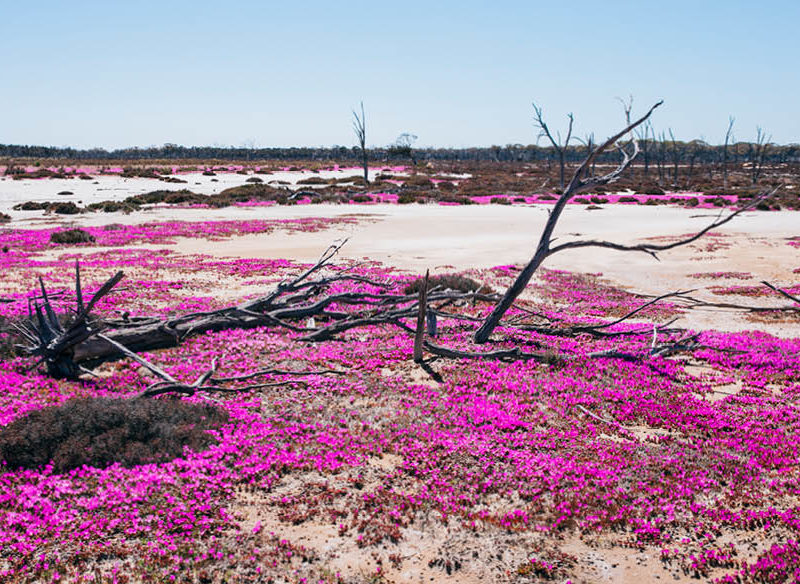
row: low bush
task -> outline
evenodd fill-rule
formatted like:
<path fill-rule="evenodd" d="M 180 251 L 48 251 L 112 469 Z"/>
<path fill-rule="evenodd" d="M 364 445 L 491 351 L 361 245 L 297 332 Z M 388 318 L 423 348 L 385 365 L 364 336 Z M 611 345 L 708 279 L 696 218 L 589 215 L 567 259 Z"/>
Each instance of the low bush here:
<path fill-rule="evenodd" d="M 699 199 L 696 197 L 692 197 L 690 198 L 685 200 L 684 205 L 691 208 L 695 207 L 699 205 Z"/>
<path fill-rule="evenodd" d="M 367 195 L 356 195 L 352 197 L 352 201 L 356 202 L 357 203 L 367 203 L 372 201 L 371 197 Z"/>
<path fill-rule="evenodd" d="M 439 190 L 443 191 L 450 192 L 454 191 L 456 189 L 456 185 L 454 183 L 447 181 L 443 181 L 445 182 L 440 182 L 436 184 L 436 186 Z"/>
<path fill-rule="evenodd" d="M 160 178 L 160 174 L 153 169 L 145 168 L 125 168 L 119 176 L 126 178 L 153 178 L 157 179 Z"/>
<path fill-rule="evenodd" d="M 70 230 L 54 232 L 50 234 L 50 242 L 57 244 L 67 244 L 90 243 L 95 241 L 95 237 L 89 233 L 79 228 L 75 228 Z"/>
<path fill-rule="evenodd" d="M 511 201 L 506 197 L 496 196 L 490 199 L 490 203 L 492 204 L 507 205 L 511 205 Z"/>
<path fill-rule="evenodd" d="M 623 203 L 638 203 L 638 199 L 632 196 L 626 196 L 628 195 L 624 196 L 621 196 L 618 200 L 618 202 Z"/>
<path fill-rule="evenodd" d="M 253 176 L 253 177 L 248 178 L 245 182 L 248 183 L 263 183 L 263 181 L 261 178 Z"/>
<path fill-rule="evenodd" d="M 604 197 L 598 196 L 591 196 L 590 201 L 595 205 L 607 203 L 608 199 Z"/>
<path fill-rule="evenodd" d="M 57 213 L 58 214 L 67 214 L 71 215 L 80 213 L 80 209 L 75 203 L 70 201 L 71 202 L 62 202 L 54 203 L 50 204 L 47 208 L 48 211 Z"/>
<path fill-rule="evenodd" d="M 406 177 L 400 177 L 403 181 L 403 186 L 424 187 L 431 187 L 433 184 L 430 178 L 428 177 L 417 175 L 413 175 Z"/>
<path fill-rule="evenodd" d="M 101 468 L 117 463 L 125 467 L 149 463 L 166 462 L 182 456 L 185 446 L 196 451 L 205 449 L 217 441 L 207 431 L 226 423 L 228 416 L 224 410 L 205 404 L 192 404 L 177 400 L 81 398 L 68 400 L 61 405 L 45 407 L 18 419 L 0 430 L 0 460 L 11 469 L 35 469 L 52 462 L 54 472 L 61 473 L 86 465 Z"/>
<path fill-rule="evenodd" d="M 492 293 L 493 291 L 487 286 L 480 283 L 475 280 L 465 276 L 457 274 L 446 274 L 430 276 L 428 282 L 428 290 L 434 288 L 438 288 L 442 290 L 455 290 L 463 292 L 474 292 L 479 290 L 484 293 Z M 424 284 L 425 279 L 420 277 L 408 284 L 404 289 L 405 294 L 418 294 Z"/>
<path fill-rule="evenodd" d="M 655 195 L 663 195 L 665 194 L 664 190 L 657 186 L 653 185 L 649 185 L 639 189 L 640 194 Z"/>
<path fill-rule="evenodd" d="M 317 176 L 313 176 L 297 181 L 297 185 L 321 185 L 328 184 L 328 181 L 320 177 Z"/>
<path fill-rule="evenodd" d="M 50 205 L 50 202 L 45 202 L 28 201 L 14 205 L 13 209 L 16 210 L 28 211 L 41 210 L 47 209 Z"/>
<path fill-rule="evenodd" d="M 0 212 L 0 223 L 7 223 L 11 221 L 11 217 L 7 214 Z"/>

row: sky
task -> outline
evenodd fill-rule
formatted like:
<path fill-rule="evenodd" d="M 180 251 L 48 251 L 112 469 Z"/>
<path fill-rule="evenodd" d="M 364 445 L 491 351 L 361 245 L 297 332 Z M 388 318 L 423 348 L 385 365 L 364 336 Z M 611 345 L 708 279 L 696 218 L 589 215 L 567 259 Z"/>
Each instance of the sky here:
<path fill-rule="evenodd" d="M 355 145 L 351 112 L 363 101 L 367 119 L 367 145 L 385 146 L 407 131 L 418 136 L 417 146 L 458 147 L 537 143 L 530 102 L 539 104 L 552 131 L 566 130 L 567 114 L 573 111 L 577 136 L 607 137 L 625 120 L 619 99 L 633 97 L 634 115 L 661 99 L 666 102 L 652 117 L 656 132 L 672 130 L 677 138 L 722 142 L 730 115 L 735 117 L 734 136 L 739 140 L 753 140 L 760 125 L 776 143 L 800 143 L 800 0 L 677 0 L 662 2 L 607 0 L 385 2 L 251 1 L 62 1 L 3 2 L 1 26 L 0 143 L 109 148 L 174 144 L 269 147 Z"/>

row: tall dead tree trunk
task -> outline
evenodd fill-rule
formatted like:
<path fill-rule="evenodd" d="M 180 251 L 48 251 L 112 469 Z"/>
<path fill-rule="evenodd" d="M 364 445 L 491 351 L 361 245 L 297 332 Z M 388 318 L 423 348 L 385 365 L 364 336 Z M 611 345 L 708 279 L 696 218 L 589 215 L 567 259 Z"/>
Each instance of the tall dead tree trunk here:
<path fill-rule="evenodd" d="M 556 135 L 558 140 L 553 136 L 543 118 L 542 109 L 533 103 L 534 114 L 535 118 L 534 123 L 540 130 L 539 138 L 546 137 L 550 142 L 558 158 L 559 166 L 560 187 L 563 191 L 565 184 L 565 160 L 566 150 L 572 138 L 572 133 L 574 118 L 572 113 L 568 114 L 569 123 L 566 138 L 562 143 L 560 131 Z"/>
<path fill-rule="evenodd" d="M 768 148 L 769 148 L 771 137 L 767 137 L 762 128 L 757 127 L 757 131 L 756 142 L 749 147 L 749 161 L 751 165 L 751 181 L 753 185 L 756 185 L 760 177 Z"/>
<path fill-rule="evenodd" d="M 722 163 L 723 185 L 724 190 L 728 190 L 728 147 L 733 137 L 732 132 L 735 120 L 734 116 L 730 116 L 722 151 Z"/>
<path fill-rule="evenodd" d="M 673 188 L 678 189 L 679 171 L 679 166 L 685 154 L 685 146 L 683 143 L 676 140 L 673 132 L 670 127 L 669 131 L 670 141 L 670 148 L 669 150 L 673 165 Z"/>
<path fill-rule="evenodd" d="M 360 117 L 357 111 L 353 110 L 353 129 L 358 141 L 361 154 L 365 185 L 369 185 L 368 172 L 368 159 L 366 147 L 366 122 L 363 101 L 359 104 L 361 110 Z"/>
<path fill-rule="evenodd" d="M 634 150 L 630 155 L 620 146 L 624 159 L 617 168 L 609 174 L 599 177 L 586 177 L 586 173 L 597 157 L 649 118 L 653 111 L 664 102 L 658 101 L 643 117 L 628 125 L 620 132 L 616 134 L 594 149 L 575 171 L 566 189 L 556 202 L 545 225 L 534 255 L 475 334 L 473 339 L 477 343 L 483 343 L 487 341 L 492 332 L 496 328 L 503 316 L 526 287 L 533 275 L 545 259 L 553 253 L 551 247 L 553 231 L 565 207 L 572 197 L 583 191 L 614 181 L 628 168 L 638 151 L 637 141 L 633 140 Z M 537 115 L 542 112 L 537 108 Z"/>

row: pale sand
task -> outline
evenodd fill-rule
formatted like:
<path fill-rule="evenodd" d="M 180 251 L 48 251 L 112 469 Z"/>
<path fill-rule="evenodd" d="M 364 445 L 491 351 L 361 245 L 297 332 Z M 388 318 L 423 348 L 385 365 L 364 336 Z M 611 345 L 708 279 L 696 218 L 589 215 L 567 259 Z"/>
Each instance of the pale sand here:
<path fill-rule="evenodd" d="M 278 219 L 355 216 L 359 222 L 313 233 L 276 231 L 270 234 L 250 235 L 212 242 L 194 239 L 180 239 L 173 248 L 180 253 L 203 253 L 218 256 L 292 259 L 312 263 L 331 242 L 344 238 L 350 239 L 340 254 L 345 258 L 376 260 L 411 272 L 459 270 L 525 263 L 532 254 L 550 208 L 546 206 L 450 206 L 413 204 L 409 205 L 308 205 L 284 207 L 236 207 L 217 210 L 158 208 L 128 215 L 100 213 L 52 220 L 80 225 L 95 225 L 113 222 L 135 223 L 170 220 L 255 219 Z M 797 282 L 800 277 L 791 271 L 800 267 L 800 249 L 787 245 L 787 238 L 800 235 L 800 212 L 747 212 L 721 228 L 723 247 L 712 251 L 704 251 L 712 240 L 705 238 L 694 244 L 660 254 L 660 262 L 645 254 L 593 248 L 566 251 L 546 260 L 545 268 L 598 273 L 629 290 L 644 294 L 659 294 L 671 290 L 703 288 L 713 285 L 756 285 L 764 279 L 783 287 Z M 559 242 L 585 237 L 632 244 L 654 236 L 679 236 L 701 229 L 717 216 L 717 211 L 664 207 L 614 205 L 591 211 L 577 204 L 566 209 L 556 233 Z M 682 324 L 693 328 L 726 330 L 761 329 L 736 311 L 694 311 Z M 696 296 L 714 301 L 769 306 L 787 304 L 777 297 L 752 299 L 712 295 L 701 290 Z M 754 277 L 747 281 L 694 279 L 688 276 L 700 272 L 750 272 Z M 800 326 L 770 325 L 767 330 L 786 335 L 800 335 Z M 28 221 L 11 224 L 22 226 L 34 224 Z"/>
<path fill-rule="evenodd" d="M 210 195 L 219 193 L 228 188 L 249 184 L 246 180 L 256 177 L 273 186 L 301 187 L 305 189 L 319 188 L 326 185 L 297 185 L 298 181 L 312 177 L 326 179 L 362 176 L 363 172 L 360 168 L 344 168 L 339 170 L 305 171 L 278 171 L 265 175 L 259 174 L 241 175 L 234 172 L 220 172 L 213 176 L 205 176 L 201 172 L 183 173 L 170 176 L 186 181 L 186 183 L 170 183 L 151 178 L 126 178 L 116 175 L 98 175 L 89 180 L 75 178 L 65 179 L 32 179 L 14 180 L 8 177 L 0 177 L 0 211 L 11 215 L 14 220 L 41 216 L 41 212 L 14 212 L 12 206 L 26 201 L 45 202 L 66 202 L 71 201 L 84 206 L 92 203 L 106 201 L 120 201 L 128 197 L 158 190 L 176 191 L 186 189 L 198 194 Z M 374 180 L 384 167 L 376 167 L 369 170 L 370 180 Z M 396 170 L 390 170 L 393 175 L 404 175 Z M 70 192 L 70 195 L 59 195 L 60 192 Z"/>

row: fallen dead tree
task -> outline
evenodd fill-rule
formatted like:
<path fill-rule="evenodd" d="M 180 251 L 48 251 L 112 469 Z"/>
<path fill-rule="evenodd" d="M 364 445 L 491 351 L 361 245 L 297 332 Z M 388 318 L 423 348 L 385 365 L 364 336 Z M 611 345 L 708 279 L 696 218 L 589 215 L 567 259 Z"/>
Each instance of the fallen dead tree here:
<path fill-rule="evenodd" d="M 75 290 L 76 306 L 64 324 L 64 314 L 59 316 L 40 278 L 41 296 L 30 300 L 30 322 L 16 326 L 18 332 L 26 341 L 25 352 L 38 358 L 32 368 L 45 365 L 49 375 L 58 378 L 75 378 L 101 363 L 132 356 L 138 353 L 175 346 L 188 337 L 211 331 L 272 326 L 299 333 L 299 341 L 324 341 L 353 328 L 375 325 L 390 325 L 414 332 L 403 320 L 418 313 L 417 295 L 395 292 L 396 285 L 340 270 L 331 275 L 320 276 L 321 269 L 328 267 L 345 242 L 329 247 L 316 264 L 291 280 L 282 282 L 265 295 L 238 305 L 214 311 L 193 313 L 167 319 L 141 318 L 118 320 L 95 318 L 91 313 L 94 306 L 122 280 L 123 272 L 117 272 L 84 305 L 79 264 L 75 271 Z M 480 293 L 433 289 L 428 295 L 428 302 L 449 304 L 475 300 L 493 301 L 495 296 Z M 343 282 L 369 285 L 379 292 L 349 292 L 329 293 L 331 286 Z M 190 388 L 198 390 L 209 380 L 208 376 Z"/>

